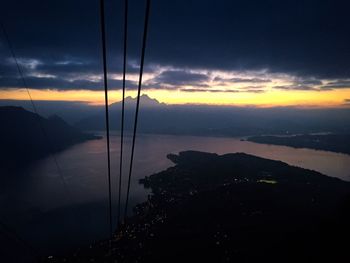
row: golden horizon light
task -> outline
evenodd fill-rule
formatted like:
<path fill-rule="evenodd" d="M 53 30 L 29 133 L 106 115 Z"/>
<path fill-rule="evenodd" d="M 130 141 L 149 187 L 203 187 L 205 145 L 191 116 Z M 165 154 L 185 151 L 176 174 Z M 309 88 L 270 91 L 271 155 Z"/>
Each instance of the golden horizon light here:
<path fill-rule="evenodd" d="M 350 88 L 346 89 L 321 91 L 291 90 L 279 90 L 270 88 L 265 91 L 260 93 L 244 92 L 221 92 L 199 91 L 192 92 L 175 89 L 176 90 L 149 89 L 142 91 L 142 94 L 146 94 L 152 98 L 156 99 L 160 102 L 168 104 L 199 104 L 214 105 L 237 106 L 250 106 L 263 107 L 286 106 L 313 107 L 342 107 L 346 106 L 345 101 L 350 98 Z M 42 101 L 56 101 L 83 102 L 92 105 L 104 105 L 104 91 L 80 90 L 65 90 L 65 91 L 46 89 L 42 90 L 34 89 L 30 89 L 29 91 L 33 100 Z M 26 89 L 6 89 L 0 91 L 0 100 L 30 100 Z M 109 103 L 113 103 L 121 100 L 121 90 L 109 90 Z M 137 94 L 135 90 L 131 91 L 127 91 L 126 96 L 130 96 L 135 97 Z"/>

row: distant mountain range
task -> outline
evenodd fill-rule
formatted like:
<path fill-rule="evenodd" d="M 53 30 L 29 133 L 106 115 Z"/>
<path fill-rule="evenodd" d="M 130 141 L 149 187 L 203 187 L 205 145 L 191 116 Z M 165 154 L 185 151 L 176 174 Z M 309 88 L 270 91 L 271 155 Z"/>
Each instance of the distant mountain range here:
<path fill-rule="evenodd" d="M 345 133 L 350 131 L 350 111 L 347 109 L 311 109 L 289 108 L 285 107 L 281 108 L 264 108 L 244 107 L 222 106 L 198 105 L 168 105 L 151 98 L 146 95 L 142 95 L 140 101 L 140 111 L 138 131 L 146 133 L 186 135 L 225 136 L 247 136 L 271 134 L 288 134 L 322 132 L 330 132 Z M 75 125 L 82 130 L 101 130 L 105 129 L 104 109 L 100 109 L 100 111 L 75 123 Z M 126 130 L 132 130 L 135 110 L 135 105 L 136 99 L 127 96 L 125 102 L 126 112 L 125 110 Z M 120 130 L 121 106 L 121 101 L 110 105 L 110 127 L 114 130 Z"/>
<path fill-rule="evenodd" d="M 306 134 L 308 135 L 299 135 L 283 137 L 277 136 L 256 136 L 250 137 L 246 140 L 258 143 L 276 145 L 282 145 L 297 148 L 307 148 L 319 150 L 329 151 L 342 153 L 346 154 L 350 154 L 350 134 L 332 134 L 312 135 Z"/>
<path fill-rule="evenodd" d="M 151 98 L 147 95 L 144 94 L 140 96 L 140 106 L 141 104 L 143 108 L 148 108 L 146 109 L 152 108 L 156 108 L 165 107 L 168 105 L 164 103 L 160 103 L 158 100 Z M 125 98 L 125 107 L 128 109 L 134 109 L 136 106 L 136 98 L 131 98 L 133 97 L 129 96 Z M 110 107 L 111 109 L 115 109 L 119 110 L 121 106 L 121 102 L 122 101 L 111 104 Z"/>
<path fill-rule="evenodd" d="M 8 106 L 6 107 L 0 107 L 0 121 L 1 125 L 0 134 L 0 143 L 1 147 L 0 156 L 0 169 L 19 169 L 26 165 L 30 162 L 44 157 L 50 154 L 64 149 L 74 144 L 99 137 L 82 132 L 78 129 L 69 125 L 58 116 L 53 116 L 49 118 L 44 118 L 36 114 L 19 107 Z"/>

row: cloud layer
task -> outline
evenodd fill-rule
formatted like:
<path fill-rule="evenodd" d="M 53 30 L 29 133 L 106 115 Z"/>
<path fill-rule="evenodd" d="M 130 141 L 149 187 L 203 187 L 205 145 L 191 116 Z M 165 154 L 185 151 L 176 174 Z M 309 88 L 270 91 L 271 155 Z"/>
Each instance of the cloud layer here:
<path fill-rule="evenodd" d="M 279 1 L 275 0 L 263 1 L 242 0 L 234 1 L 185 0 L 173 1 L 153 0 L 152 4 L 150 28 L 146 59 L 146 73 L 149 75 L 145 82 L 145 89 L 177 89 L 189 92 L 199 91 L 220 92 L 263 92 L 269 89 L 282 90 L 317 91 L 350 88 L 350 41 L 348 13 L 350 5 L 349 1 L 331 0 Z M 38 89 L 56 89 L 60 90 L 77 89 L 101 90 L 101 60 L 98 1 L 67 0 L 44 2 L 37 0 L 30 1 L 15 0 L 4 3 L 0 14 L 24 72 L 30 87 Z M 121 87 L 122 43 L 122 1 L 106 0 L 108 48 L 108 63 L 110 71 L 110 86 L 115 89 Z M 143 21 L 144 1 L 130 0 L 130 32 L 129 36 L 128 69 L 129 77 L 128 88 L 135 89 L 137 85 L 137 77 Z M 22 87 L 2 32 L 0 32 L 0 89 Z"/>

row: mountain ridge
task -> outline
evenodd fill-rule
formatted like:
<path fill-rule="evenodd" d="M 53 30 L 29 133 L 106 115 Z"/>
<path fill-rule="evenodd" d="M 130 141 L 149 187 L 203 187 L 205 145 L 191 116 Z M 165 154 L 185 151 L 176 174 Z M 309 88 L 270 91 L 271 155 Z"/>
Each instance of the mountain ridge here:
<path fill-rule="evenodd" d="M 48 118 L 45 118 L 35 113 L 28 111 L 21 107 L 13 106 L 0 107 L 0 122 L 3 126 L 0 130 L 0 144 L 2 147 L 0 154 L 0 169 L 13 169 L 15 170 L 20 169 L 32 162 L 48 155 L 65 149 L 74 144 L 89 140 L 98 138 L 96 136 L 82 132 L 78 129 L 67 124 L 63 119 L 56 115 Z"/>
<path fill-rule="evenodd" d="M 159 102 L 158 100 L 150 97 L 146 94 L 142 94 L 140 97 L 140 104 L 141 106 L 146 108 L 161 107 L 167 106 L 167 104 Z M 125 107 L 128 108 L 135 107 L 137 99 L 137 97 L 134 98 L 130 96 L 127 96 L 125 99 Z M 111 107 L 109 108 L 121 107 L 122 101 L 118 101 L 109 105 Z"/>

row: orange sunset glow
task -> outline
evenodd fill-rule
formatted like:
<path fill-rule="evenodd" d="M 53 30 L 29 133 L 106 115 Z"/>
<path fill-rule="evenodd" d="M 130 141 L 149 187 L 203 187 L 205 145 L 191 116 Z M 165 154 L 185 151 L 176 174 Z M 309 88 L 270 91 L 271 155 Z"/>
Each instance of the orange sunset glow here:
<path fill-rule="evenodd" d="M 350 87 L 349 89 L 322 91 L 283 91 L 270 89 L 262 93 L 233 93 L 217 92 L 213 93 L 209 92 L 188 92 L 176 90 L 147 90 L 143 92 L 151 97 L 156 99 L 161 102 L 168 104 L 207 104 L 211 105 L 252 106 L 268 107 L 273 106 L 330 107 L 339 107 L 344 106 L 344 101 L 350 97 Z M 91 105 L 102 105 L 104 102 L 104 91 L 78 90 L 61 91 L 55 90 L 37 90 L 31 89 L 30 94 L 34 100 L 55 101 L 75 101 L 84 102 Z M 0 99 L 9 100 L 28 100 L 28 92 L 24 89 L 18 89 L 14 90 L 6 90 L 0 91 Z M 113 90 L 109 92 L 109 102 L 113 103 L 121 100 L 121 92 Z M 126 96 L 136 97 L 136 91 L 127 91 Z"/>

